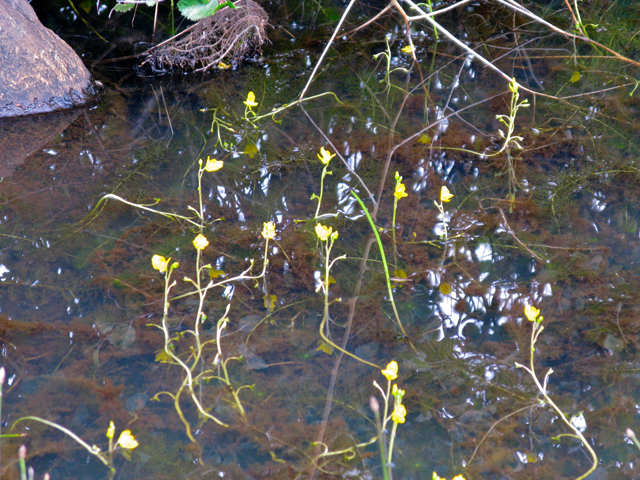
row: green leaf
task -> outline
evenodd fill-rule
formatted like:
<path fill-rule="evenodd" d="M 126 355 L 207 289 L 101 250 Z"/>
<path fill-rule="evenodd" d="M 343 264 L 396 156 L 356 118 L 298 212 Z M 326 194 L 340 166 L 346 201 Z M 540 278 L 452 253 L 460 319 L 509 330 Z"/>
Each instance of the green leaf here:
<path fill-rule="evenodd" d="M 119 3 L 114 6 L 114 10 L 118 12 L 126 12 L 134 8 L 136 5 L 131 3 L 127 4 L 126 4 Z"/>
<path fill-rule="evenodd" d="M 226 6 L 230 8 L 236 8 L 231 1 L 226 1 L 228 2 L 218 4 L 218 0 L 180 0 L 178 3 L 178 9 L 186 18 L 192 21 L 196 21 L 213 15 L 218 10 Z"/>
<path fill-rule="evenodd" d="M 83 10 L 85 13 L 89 14 L 93 3 L 92 0 L 85 0 L 79 4 L 79 8 Z"/>

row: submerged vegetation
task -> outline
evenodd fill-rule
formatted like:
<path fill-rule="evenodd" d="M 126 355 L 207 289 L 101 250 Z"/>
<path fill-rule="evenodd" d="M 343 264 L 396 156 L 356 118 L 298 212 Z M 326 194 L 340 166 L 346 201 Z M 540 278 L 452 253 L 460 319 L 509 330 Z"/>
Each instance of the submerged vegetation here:
<path fill-rule="evenodd" d="M 264 66 L 189 80 L 189 86 L 158 84 L 141 87 L 124 82 L 97 58 L 94 69 L 109 86 L 106 99 L 2 181 L 0 338 L 7 382 L 1 382 L 1 478 L 18 478 L 25 463 L 53 478 L 104 478 L 93 467 L 101 461 L 116 478 L 440 478 L 585 478 L 591 474 L 633 479 L 637 454 L 637 363 L 640 245 L 637 80 L 630 74 L 639 26 L 618 17 L 621 5 L 567 2 L 555 10 L 507 1 L 391 3 L 377 13 L 351 0 L 346 7 L 314 2 L 272 4 L 274 50 L 265 52 Z M 321 24 L 331 27 L 317 44 Z M 108 449 L 90 446 L 102 442 L 107 431 Z"/>

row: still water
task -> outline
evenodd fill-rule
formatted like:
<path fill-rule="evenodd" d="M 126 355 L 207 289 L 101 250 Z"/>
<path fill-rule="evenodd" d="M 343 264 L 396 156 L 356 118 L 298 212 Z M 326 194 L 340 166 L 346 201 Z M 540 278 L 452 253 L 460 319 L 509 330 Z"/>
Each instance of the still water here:
<path fill-rule="evenodd" d="M 627 86 L 606 94 L 563 102 L 522 93 L 514 131 L 521 149 L 504 152 L 497 115 L 509 115 L 511 95 L 506 82 L 429 32 L 415 34 L 419 71 L 405 52 L 403 35 L 390 35 L 389 51 L 383 42 L 339 41 L 306 97 L 333 92 L 270 116 L 258 118 L 297 99 L 320 53 L 283 40 L 257 64 L 204 77 L 132 79 L 108 82 L 102 99 L 86 109 L 39 118 L 6 121 L 0 192 L 0 359 L 7 372 L 2 409 L 2 434 L 23 415 L 38 416 L 65 427 L 106 451 L 108 423 L 131 431 L 140 444 L 127 459 L 115 452 L 116 478 L 309 478 L 383 478 L 370 397 L 381 399 L 388 383 L 380 371 L 392 360 L 399 362 L 398 387 L 405 390 L 406 421 L 397 426 L 392 468 L 395 478 L 420 479 L 461 474 L 468 478 L 575 478 L 592 466 L 587 452 L 541 397 L 528 373 L 514 363 L 529 365 L 532 324 L 524 317 L 525 304 L 538 307 L 545 319 L 535 352 L 539 380 L 552 368 L 547 392 L 582 432 L 601 462 L 592 478 L 632 478 L 638 451 L 624 436 L 625 428 L 638 429 L 639 380 L 637 359 L 640 249 L 637 102 Z M 17 446 L 25 444 L 37 478 L 48 471 L 52 479 L 107 479 L 108 469 L 63 433 L 32 421 L 22 421 L 13 430 L 27 436 L 2 440 L 2 478 L 17 478 Z M 173 397 L 184 383 L 184 370 L 167 356 L 163 330 L 164 276 L 151 267 L 153 254 L 177 261 L 165 324 L 177 359 L 193 361 L 195 320 L 201 305 L 192 285 L 199 256 L 191 241 L 201 232 L 210 243 L 201 253 L 201 283 L 222 282 L 249 269 L 258 277 L 265 260 L 264 221 L 276 224 L 264 277 L 234 281 L 207 291 L 198 332 L 204 350 L 193 366 L 195 400 L 219 424 L 199 411 L 185 392 L 176 406 Z M 530 88 L 541 80 L 547 93 L 564 96 L 586 92 L 607 79 L 602 70 L 571 83 L 572 67 L 558 57 L 572 51 L 569 43 L 545 56 L 520 57 L 517 50 L 497 64 Z M 314 231 L 318 222 L 338 232 L 330 254 L 330 273 L 327 317 L 323 322 L 326 249 Z M 351 192 L 356 191 L 373 217 L 388 264 L 390 289 L 373 229 Z M 198 196 L 199 160 L 224 160 L 223 169 L 203 173 Z M 194 219 L 202 199 L 203 232 L 182 218 L 169 218 L 160 211 Z M 395 172 L 407 188 L 394 213 Z M 320 147 L 334 155 L 323 178 Z M 228 324 L 220 333 L 215 328 L 228 307 Z M 443 185 L 454 195 L 448 203 L 439 200 Z M 244 102 L 253 91 L 258 105 L 250 111 Z M 226 363 L 230 386 L 225 384 L 221 361 Z M 234 390 L 245 410 L 240 415 Z"/>

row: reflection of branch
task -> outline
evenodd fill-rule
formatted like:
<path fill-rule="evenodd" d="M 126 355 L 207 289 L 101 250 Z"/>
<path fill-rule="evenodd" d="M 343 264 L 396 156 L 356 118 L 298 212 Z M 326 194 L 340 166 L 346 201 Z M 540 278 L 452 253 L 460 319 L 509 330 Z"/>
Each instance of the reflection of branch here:
<path fill-rule="evenodd" d="M 555 32 L 567 37 L 581 40 L 603 49 L 615 56 L 618 59 L 637 66 L 640 66 L 640 62 L 635 61 L 621 55 L 615 51 L 587 37 L 570 33 L 563 30 L 555 26 L 518 4 L 513 0 L 495 0 L 500 4 L 512 9 L 542 24 Z M 572 16 L 574 12 L 570 9 Z M 410 3 L 413 3 L 409 0 L 406 0 Z"/>
<path fill-rule="evenodd" d="M 338 23 L 338 24 L 334 30 L 333 34 L 317 62 L 311 74 L 307 83 L 303 89 L 298 100 L 301 101 L 314 78 L 314 77 L 324 58 L 326 54 L 331 46 L 350 10 L 354 4 L 356 0 L 351 0 L 344 12 Z"/>
<path fill-rule="evenodd" d="M 482 64 L 494 71 L 507 80 L 511 82 L 511 77 L 482 56 L 477 54 L 473 49 L 459 40 L 437 22 L 431 18 L 433 14 L 427 14 L 416 4 L 411 0 L 404 0 L 419 14 L 408 18 L 411 20 L 417 20 L 421 19 L 425 20 L 456 45 L 474 56 Z M 496 0 L 496 2 L 533 19 L 555 32 L 568 37 L 582 40 L 604 49 L 620 60 L 639 66 L 640 62 L 629 59 L 621 55 L 609 48 L 585 37 L 569 33 L 553 25 L 511 0 Z M 520 84 L 519 88 L 532 94 L 554 99 L 559 99 L 557 97 L 532 90 Z"/>
<path fill-rule="evenodd" d="M 548 261 L 534 252 L 530 249 L 522 242 L 518 238 L 513 231 L 509 225 L 503 211 L 500 207 L 496 207 L 500 213 L 502 217 L 506 231 L 514 238 L 517 243 L 536 259 L 545 263 L 549 262 Z"/>

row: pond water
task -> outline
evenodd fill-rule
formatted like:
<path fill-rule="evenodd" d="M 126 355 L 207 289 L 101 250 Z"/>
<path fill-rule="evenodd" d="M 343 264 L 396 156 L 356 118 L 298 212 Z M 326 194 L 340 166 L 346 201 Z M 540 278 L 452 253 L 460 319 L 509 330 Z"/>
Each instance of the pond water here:
<path fill-rule="evenodd" d="M 522 92 L 513 130 L 522 149 L 503 150 L 498 115 L 508 115 L 512 96 L 506 81 L 425 27 L 413 32 L 418 66 L 402 50 L 407 40 L 391 20 L 335 43 L 306 97 L 333 92 L 266 117 L 258 118 L 299 98 L 329 34 L 290 24 L 288 33 L 277 31 L 261 63 L 205 76 L 142 79 L 110 66 L 95 70 L 107 84 L 102 99 L 87 109 L 51 116 L 2 122 L 5 137 L 0 188 L 0 361 L 7 371 L 2 408 L 2 434 L 23 415 L 39 416 L 64 427 L 106 451 L 108 423 L 132 431 L 140 445 L 126 458 L 115 452 L 116 478 L 383 478 L 370 397 L 381 399 L 388 383 L 381 371 L 394 359 L 400 367 L 395 384 L 405 391 L 406 422 L 397 425 L 393 457 L 394 478 L 427 479 L 436 471 L 445 478 L 575 478 L 590 468 L 592 458 L 539 393 L 530 375 L 515 363 L 529 365 L 532 325 L 523 314 L 526 304 L 539 308 L 545 320 L 535 348 L 535 369 L 540 382 L 551 367 L 547 393 L 582 432 L 600 460 L 593 478 L 633 478 L 638 449 L 624 435 L 626 429 L 639 430 L 640 233 L 637 100 L 623 63 L 600 59 L 570 63 L 573 43 L 547 42 L 522 28 L 527 48 L 475 18 L 475 31 L 459 35 L 475 48 L 479 36 L 497 65 L 524 86 L 569 99 L 557 100 Z M 108 469 L 64 433 L 27 419 L 13 429 L 26 437 L 2 439 L 2 478 L 18 478 L 17 447 L 24 443 L 38 479 L 47 471 L 53 479 L 107 479 Z M 180 264 L 171 274 L 172 287 L 163 328 L 165 277 L 151 266 L 154 254 Z M 314 232 L 318 222 L 338 232 L 330 253 L 330 281 L 325 305 L 326 244 Z M 388 263 L 389 283 L 373 228 L 351 192 L 359 194 L 373 218 Z M 194 289 L 197 267 L 208 264 L 199 281 L 221 285 L 208 290 L 201 303 Z M 198 160 L 224 160 L 221 170 L 200 172 Z M 273 221 L 277 233 L 265 249 L 263 223 Z M 396 171 L 407 189 L 394 210 Z M 201 232 L 210 243 L 199 255 L 191 242 Z M 192 368 L 193 399 L 179 361 Z M 320 147 L 333 154 L 324 177 Z M 250 91 L 256 95 L 255 116 L 244 104 Z M 619 88 L 598 95 L 579 96 L 600 86 Z M 255 277 L 226 282 L 250 268 Z M 443 185 L 454 195 L 448 203 L 440 200 Z M 188 223 L 201 211 L 203 229 Z M 220 318 L 229 318 L 223 330 L 216 330 Z"/>

